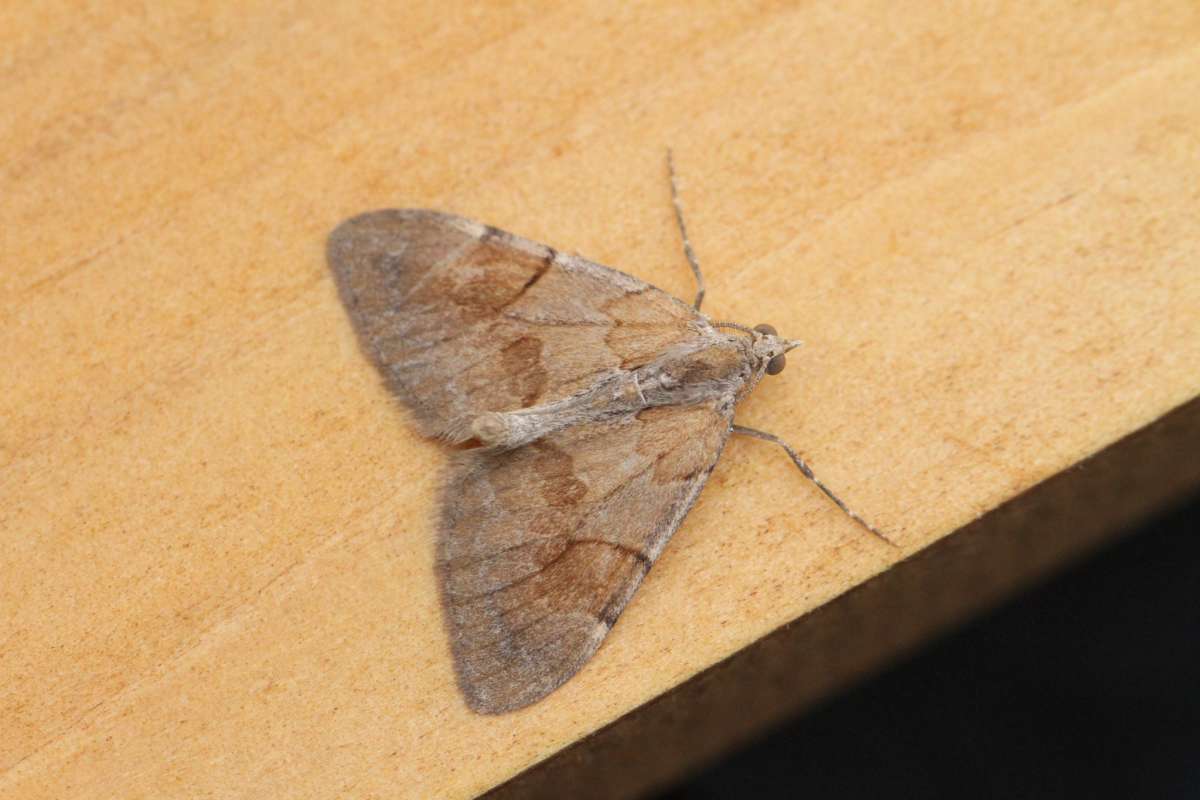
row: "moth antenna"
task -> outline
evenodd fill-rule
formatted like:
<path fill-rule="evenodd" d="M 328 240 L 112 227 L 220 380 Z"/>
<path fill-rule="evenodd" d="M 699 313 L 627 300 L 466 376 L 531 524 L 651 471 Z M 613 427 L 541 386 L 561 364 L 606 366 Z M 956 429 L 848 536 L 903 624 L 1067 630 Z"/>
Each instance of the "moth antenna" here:
<path fill-rule="evenodd" d="M 680 232 L 686 258 L 694 275 L 697 286 L 697 292 L 693 305 L 694 309 L 699 310 L 705 295 L 705 285 L 700 266 L 689 239 L 677 187 L 676 173 L 674 168 L 672 150 L 668 147 L 666 151 L 666 157 L 671 195 L 674 211 Z"/>
<path fill-rule="evenodd" d="M 710 324 L 716 328 L 732 328 L 742 332 L 753 336 L 756 332 L 752 328 L 738 323 L 727 321 L 714 321 Z"/>
<path fill-rule="evenodd" d="M 732 432 L 757 438 L 774 443 L 782 447 L 802 473 L 839 507 L 842 511 L 872 534 L 894 548 L 898 545 L 852 510 L 814 475 L 812 470 L 793 448 L 777 436 L 763 431 L 735 424 L 731 428 Z"/>

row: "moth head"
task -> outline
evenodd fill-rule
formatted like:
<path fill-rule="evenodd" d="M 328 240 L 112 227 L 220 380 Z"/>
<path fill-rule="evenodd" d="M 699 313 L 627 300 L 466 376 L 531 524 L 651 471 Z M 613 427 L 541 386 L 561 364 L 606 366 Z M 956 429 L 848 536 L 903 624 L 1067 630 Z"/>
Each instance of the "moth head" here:
<path fill-rule="evenodd" d="M 786 365 L 786 353 L 790 350 L 800 346 L 801 342 L 797 340 L 789 340 L 779 337 L 775 328 L 768 324 L 764 323 L 755 326 L 753 330 L 755 335 L 754 347 L 755 351 L 766 364 L 765 373 L 769 375 L 776 375 L 783 371 Z"/>

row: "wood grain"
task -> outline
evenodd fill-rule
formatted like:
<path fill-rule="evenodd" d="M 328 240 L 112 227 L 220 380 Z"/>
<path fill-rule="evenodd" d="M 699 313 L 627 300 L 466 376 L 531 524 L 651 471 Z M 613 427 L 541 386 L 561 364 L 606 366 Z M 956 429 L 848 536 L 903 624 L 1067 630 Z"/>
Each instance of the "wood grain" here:
<path fill-rule="evenodd" d="M 540 763 L 543 788 L 560 776 L 550 758 L 604 728 L 632 743 L 654 727 L 605 727 L 658 698 L 695 699 L 679 686 L 737 687 L 747 673 L 712 666 L 773 652 L 794 666 L 829 664 L 829 688 L 919 639 L 878 644 L 870 660 L 835 657 L 855 645 L 840 620 L 925 620 L 922 636 L 1130 521 L 1133 511 L 1066 525 L 1092 462 L 1174 410 L 1191 442 L 1200 388 L 1200 7 L 1184 0 L 1157 3 L 903 4 L 858 0 L 847 3 L 730 3 L 701 12 L 688 3 L 461 4 L 194 3 L 131 10 L 121 3 L 25 3 L 0 18 L 1 345 L 6 385 L 0 404 L 0 793 L 6 797 L 472 796 Z M 748 400 L 738 419 L 792 441 L 845 499 L 903 545 L 895 552 L 855 528 L 765 442 L 733 440 L 696 507 L 592 663 L 548 701 L 506 718 L 473 716 L 457 694 L 437 602 L 430 522 L 440 448 L 419 438 L 359 353 L 323 258 L 324 236 L 342 218 L 372 207 L 442 207 L 617 267 L 685 298 L 693 290 L 674 227 L 662 158 L 672 145 L 693 242 L 706 269 L 709 313 L 806 339 L 785 372 Z M 1112 463 L 1107 491 L 1141 514 L 1200 484 L 1196 470 L 1161 456 Z M 1009 547 L 1003 587 L 971 592 L 982 549 L 956 545 L 983 527 L 998 542 L 1036 529 L 1048 556 L 1026 559 Z M 660 737 L 656 770 L 626 778 L 621 791 L 639 791 L 720 748 Z M 899 573 L 939 552 L 918 593 L 851 591 Z M 769 644 L 796 619 L 815 630 L 800 649 Z M 1067 486 L 1048 507 L 1020 501 L 1051 480 Z M 591 750 L 590 770 L 613 772 L 612 748 Z"/>

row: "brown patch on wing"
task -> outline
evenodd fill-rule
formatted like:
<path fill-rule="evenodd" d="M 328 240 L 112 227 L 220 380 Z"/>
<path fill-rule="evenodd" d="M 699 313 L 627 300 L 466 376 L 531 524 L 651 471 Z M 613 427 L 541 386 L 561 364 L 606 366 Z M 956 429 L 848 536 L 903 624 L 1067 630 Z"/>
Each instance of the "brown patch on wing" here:
<path fill-rule="evenodd" d="M 626 369 L 639 367 L 649 362 L 671 345 L 694 336 L 688 324 L 695 317 L 673 302 L 667 302 L 656 296 L 647 296 L 644 292 L 621 296 L 604 305 L 603 309 L 612 318 L 613 326 L 605 336 L 605 343 L 621 360 L 621 366 Z"/>
<path fill-rule="evenodd" d="M 545 503 L 552 507 L 573 506 L 587 496 L 588 486 L 575 475 L 573 459 L 569 454 L 547 441 L 539 441 L 529 445 L 542 456 L 536 460 L 534 468 L 537 474 L 540 492 Z"/>
<path fill-rule="evenodd" d="M 536 702 L 570 677 L 591 657 L 690 506 L 716 460 L 728 434 L 729 420 L 716 403 L 684 407 L 663 407 L 604 422 L 564 430 L 533 445 L 502 453 L 465 452 L 454 462 L 444 491 L 438 563 L 444 607 L 459 683 L 471 707 L 482 713 L 502 713 Z"/>
<path fill-rule="evenodd" d="M 500 353 L 499 365 L 502 377 L 510 387 L 510 394 L 520 399 L 521 408 L 534 405 L 544 390 L 547 380 L 547 373 L 541 359 L 543 339 L 532 336 L 521 336 L 503 347 Z"/>
<path fill-rule="evenodd" d="M 551 264 L 552 252 L 539 255 L 515 249 L 494 238 L 480 240 L 476 247 L 459 261 L 454 273 L 460 281 L 454 285 L 442 288 L 453 302 L 481 314 L 493 314 L 515 302 L 544 276 Z"/>
<path fill-rule="evenodd" d="M 654 458 L 653 478 L 655 482 L 664 483 L 689 480 L 696 476 L 697 470 L 708 467 L 707 454 L 720 447 L 727 433 L 720 428 L 723 417 L 708 404 L 681 407 L 666 406 L 644 409 L 636 417 L 644 425 L 637 447 L 639 452 Z"/>

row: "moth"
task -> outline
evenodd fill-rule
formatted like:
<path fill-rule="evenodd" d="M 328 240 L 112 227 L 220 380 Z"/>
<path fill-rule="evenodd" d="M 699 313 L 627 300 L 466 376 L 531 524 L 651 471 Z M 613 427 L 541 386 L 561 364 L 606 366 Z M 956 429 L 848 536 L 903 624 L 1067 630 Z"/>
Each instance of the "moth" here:
<path fill-rule="evenodd" d="M 798 467 L 847 513 L 867 525 L 816 479 L 797 453 L 771 434 L 733 424 L 735 407 L 766 375 L 778 375 L 798 341 L 780 337 L 770 325 L 747 326 L 712 320 L 698 310 L 704 293 L 702 275 L 688 239 L 671 169 L 672 195 L 687 257 L 699 285 L 691 305 L 628 274 L 459 216 L 424 209 L 389 209 L 366 212 L 342 222 L 327 239 L 327 258 L 362 349 L 379 370 L 388 388 L 410 411 L 422 433 L 452 445 L 441 490 L 435 566 L 458 684 L 470 708 L 485 715 L 510 712 L 540 700 L 571 677 L 593 655 L 697 498 L 732 431 L 782 444 Z"/>

